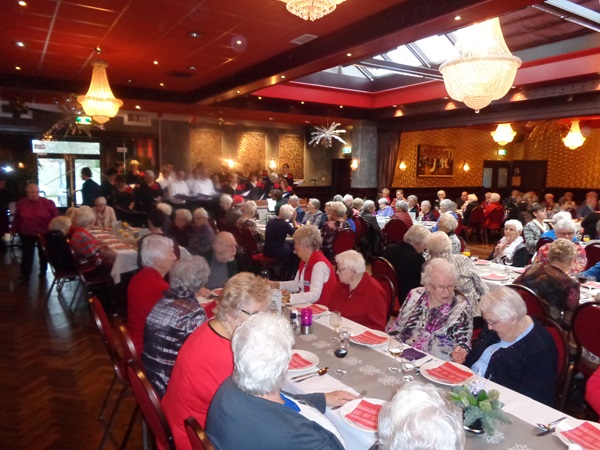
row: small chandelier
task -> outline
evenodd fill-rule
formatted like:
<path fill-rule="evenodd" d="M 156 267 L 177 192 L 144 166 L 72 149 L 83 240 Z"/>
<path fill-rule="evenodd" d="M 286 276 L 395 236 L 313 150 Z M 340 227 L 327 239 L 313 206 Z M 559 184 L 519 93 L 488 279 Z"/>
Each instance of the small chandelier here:
<path fill-rule="evenodd" d="M 504 146 L 509 143 L 512 142 L 516 134 L 516 132 L 512 130 L 510 123 L 500 123 L 495 131 L 489 132 L 495 142 L 497 142 L 500 146 Z"/>
<path fill-rule="evenodd" d="M 334 11 L 337 5 L 342 3 L 346 0 L 279 0 L 286 3 L 286 7 L 289 12 L 305 20 L 315 21 Z"/>
<path fill-rule="evenodd" d="M 339 135 L 342 133 L 346 133 L 346 130 L 341 129 L 337 129 L 341 124 L 333 122 L 331 125 L 326 126 L 315 126 L 311 132 L 312 139 L 309 141 L 309 145 L 319 145 L 322 141 L 322 145 L 327 148 L 331 148 L 332 146 L 333 139 L 337 140 L 343 144 L 347 144 Z"/>
<path fill-rule="evenodd" d="M 516 71 L 521 64 L 521 60 L 511 54 L 504 40 L 498 17 L 484 22 L 470 26 L 461 32 L 455 45 L 457 54 L 449 58 L 440 68 L 448 94 L 454 100 L 463 102 L 477 112 L 488 105 L 491 101 L 500 99 L 506 94 L 513 84 L 516 75 Z"/>
<path fill-rule="evenodd" d="M 123 103 L 120 99 L 116 99 L 113 94 L 109 85 L 106 72 L 107 63 L 103 61 L 98 61 L 93 64 L 93 71 L 90 86 L 86 95 L 78 96 L 77 100 L 82 106 L 86 114 L 93 117 L 96 122 L 103 124 L 113 117 L 115 117 Z"/>
<path fill-rule="evenodd" d="M 579 119 L 572 122 L 570 130 L 566 137 L 562 139 L 565 146 L 572 150 L 574 150 L 583 145 L 586 139 L 581 133 L 579 125 Z"/>

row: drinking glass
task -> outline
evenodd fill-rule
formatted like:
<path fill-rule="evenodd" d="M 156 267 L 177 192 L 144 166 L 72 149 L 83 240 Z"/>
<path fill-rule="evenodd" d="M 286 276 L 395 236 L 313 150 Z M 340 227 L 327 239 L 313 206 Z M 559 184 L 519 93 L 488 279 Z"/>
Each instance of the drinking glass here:
<path fill-rule="evenodd" d="M 348 345 L 347 341 L 341 340 L 340 339 L 339 346 L 334 349 L 333 352 L 334 356 L 340 359 L 342 359 L 346 357 L 348 353 Z M 333 371 L 337 375 L 343 375 L 347 374 L 347 370 L 342 368 L 341 365 L 341 361 L 340 364 L 338 368 Z"/>
<path fill-rule="evenodd" d="M 507 274 L 511 273 L 510 272 L 510 266 L 512 266 L 513 262 L 513 258 L 508 256 L 504 258 L 505 269 Z"/>
<path fill-rule="evenodd" d="M 261 277 L 266 280 L 269 280 L 270 276 L 270 273 L 268 269 L 264 269 L 260 271 L 260 277 Z"/>
<path fill-rule="evenodd" d="M 463 252 L 463 255 L 467 257 L 470 257 L 471 256 L 471 252 L 470 248 L 465 248 Z"/>
<path fill-rule="evenodd" d="M 341 327 L 342 321 L 342 316 L 340 312 L 338 311 L 332 311 L 330 317 L 330 324 L 334 329 L 337 335 L 338 332 L 339 334 L 339 328 Z"/>
<path fill-rule="evenodd" d="M 590 236 L 588 235 L 584 235 L 583 238 L 583 242 L 587 243 L 588 242 L 590 241 Z"/>
<path fill-rule="evenodd" d="M 388 368 L 389 371 L 393 373 L 397 373 L 400 371 L 400 367 L 398 365 L 397 357 L 402 354 L 403 348 L 403 343 L 393 338 L 390 338 L 388 342 L 388 351 L 394 358 L 394 366 Z"/>
<path fill-rule="evenodd" d="M 347 327 L 341 327 L 339 330 L 339 334 L 340 340 L 345 341 L 347 345 L 351 336 L 351 328 Z"/>
<path fill-rule="evenodd" d="M 401 356 L 401 359 L 403 378 L 404 381 L 414 381 L 415 365 L 415 359 L 410 356 Z"/>
<path fill-rule="evenodd" d="M 583 272 L 579 273 L 578 273 L 575 275 L 578 282 L 581 285 L 585 284 L 587 282 L 588 278 Z"/>

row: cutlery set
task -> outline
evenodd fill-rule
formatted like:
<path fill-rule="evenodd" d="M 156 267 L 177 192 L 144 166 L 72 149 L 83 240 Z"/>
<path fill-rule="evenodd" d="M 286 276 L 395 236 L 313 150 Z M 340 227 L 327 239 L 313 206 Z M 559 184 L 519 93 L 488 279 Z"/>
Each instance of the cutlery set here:
<path fill-rule="evenodd" d="M 544 436 L 550 434 L 554 432 L 557 424 L 562 421 L 566 419 L 566 416 L 564 416 L 551 422 L 547 424 L 537 423 L 537 427 L 544 431 L 537 434 L 537 436 Z"/>
<path fill-rule="evenodd" d="M 292 377 L 291 380 L 295 383 L 297 383 L 316 376 L 320 376 L 324 375 L 328 372 L 329 368 L 325 367 L 313 372 Z"/>

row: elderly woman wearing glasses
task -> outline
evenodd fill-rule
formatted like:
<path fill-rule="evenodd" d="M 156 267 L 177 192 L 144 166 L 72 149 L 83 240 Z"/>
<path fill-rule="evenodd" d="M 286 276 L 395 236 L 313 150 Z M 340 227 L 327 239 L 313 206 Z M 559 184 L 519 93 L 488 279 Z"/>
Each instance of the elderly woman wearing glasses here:
<path fill-rule="evenodd" d="M 164 411 L 173 433 L 177 450 L 192 450 L 184 426 L 184 420 L 191 416 L 195 417 L 201 425 L 205 426 L 208 409 L 214 394 L 220 385 L 233 371 L 233 356 L 230 342 L 236 328 L 254 314 L 266 311 L 270 302 L 270 289 L 263 279 L 249 273 L 240 273 L 231 278 L 225 286 L 215 311 L 215 318 L 203 324 L 191 334 L 180 349 L 162 404 Z"/>
<path fill-rule="evenodd" d="M 485 295 L 480 302 L 480 308 L 487 325 L 479 337 L 477 345 L 469 354 L 465 364 L 471 367 L 473 371 L 482 377 L 489 379 L 540 402 L 550 405 L 554 399 L 554 391 L 557 372 L 557 351 L 553 339 L 543 326 L 528 316 L 525 303 L 515 291 L 507 287 L 502 287 Z"/>
<path fill-rule="evenodd" d="M 467 299 L 455 290 L 458 274 L 456 269 L 450 262 L 436 257 L 426 264 L 422 276 L 422 287 L 413 289 L 408 295 L 396 320 L 388 327 L 387 331 L 397 331 L 399 340 L 420 350 L 424 351 L 441 359 L 463 363 L 471 347 L 472 325 L 472 312 Z"/>
<path fill-rule="evenodd" d="M 339 254 L 335 257 L 340 284 L 333 294 L 328 306 L 330 310 L 340 312 L 342 316 L 372 329 L 384 330 L 386 325 L 390 306 L 388 296 L 379 283 L 366 272 L 365 260 L 361 254 L 354 250 L 349 250 Z"/>

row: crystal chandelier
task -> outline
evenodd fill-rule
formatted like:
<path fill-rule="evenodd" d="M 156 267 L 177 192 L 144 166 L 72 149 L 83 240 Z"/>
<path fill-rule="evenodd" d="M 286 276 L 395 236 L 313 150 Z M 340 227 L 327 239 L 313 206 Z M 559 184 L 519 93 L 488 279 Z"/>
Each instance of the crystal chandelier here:
<path fill-rule="evenodd" d="M 463 102 L 477 112 L 488 105 L 491 101 L 500 99 L 506 94 L 514 82 L 516 71 L 521 64 L 521 60 L 511 54 L 505 43 L 498 17 L 478 24 L 473 25 L 461 31 L 455 45 L 456 54 L 448 59 L 440 68 L 449 96 L 455 100 Z"/>
<path fill-rule="evenodd" d="M 501 147 L 513 141 L 516 134 L 516 132 L 512 130 L 510 123 L 502 123 L 498 125 L 496 130 L 491 132 L 490 134 L 495 142 L 497 142 Z"/>
<path fill-rule="evenodd" d="M 570 130 L 566 137 L 562 139 L 565 146 L 572 150 L 574 150 L 583 145 L 586 139 L 581 133 L 578 119 L 572 122 Z"/>
<path fill-rule="evenodd" d="M 93 117 L 95 121 L 101 124 L 107 122 L 110 118 L 115 117 L 123 103 L 120 99 L 116 99 L 113 94 L 109 85 L 106 72 L 107 63 L 103 61 L 98 61 L 93 64 L 93 71 L 90 86 L 86 95 L 78 96 L 77 100 L 82 106 L 86 114 Z"/>
<path fill-rule="evenodd" d="M 345 1 L 346 0 L 279 0 L 286 3 L 286 7 L 289 12 L 305 20 L 315 21 L 334 11 L 337 5 Z"/>

